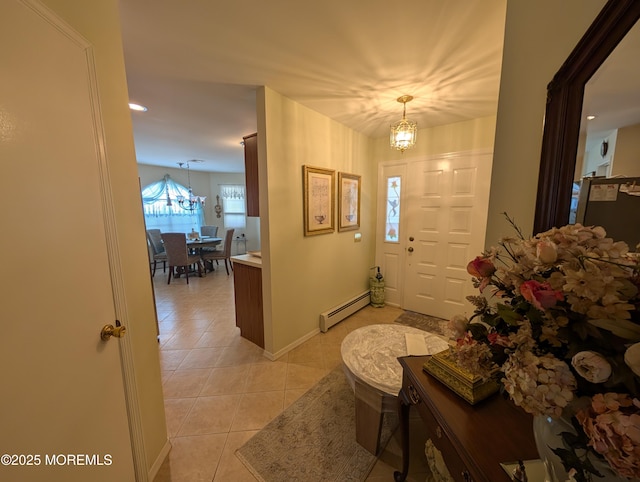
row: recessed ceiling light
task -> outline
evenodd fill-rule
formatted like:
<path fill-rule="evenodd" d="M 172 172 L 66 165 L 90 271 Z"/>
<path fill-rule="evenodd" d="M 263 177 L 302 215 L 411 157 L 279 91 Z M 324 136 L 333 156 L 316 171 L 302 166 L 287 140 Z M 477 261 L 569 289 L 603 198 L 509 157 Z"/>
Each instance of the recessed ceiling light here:
<path fill-rule="evenodd" d="M 131 110 L 136 111 L 144 112 L 148 111 L 148 108 L 142 105 L 134 103 L 129 103 L 129 106 Z"/>
<path fill-rule="evenodd" d="M 587 115 L 587 120 L 593 120 L 597 117 L 594 115 Z"/>

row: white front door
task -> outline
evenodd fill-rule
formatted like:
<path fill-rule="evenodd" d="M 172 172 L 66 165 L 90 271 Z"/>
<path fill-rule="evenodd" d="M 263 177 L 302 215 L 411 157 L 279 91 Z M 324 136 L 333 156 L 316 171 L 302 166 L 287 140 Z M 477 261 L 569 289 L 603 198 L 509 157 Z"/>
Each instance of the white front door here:
<path fill-rule="evenodd" d="M 405 253 L 404 238 L 405 240 L 405 218 L 403 214 L 406 210 L 407 197 L 405 193 L 407 188 L 407 163 L 384 163 L 379 166 L 378 179 L 378 193 L 376 245 L 376 262 L 381 269 L 385 284 L 385 302 L 395 306 L 401 306 L 403 302 L 403 289 L 405 281 L 405 269 L 404 265 Z M 369 275 L 374 276 L 376 272 L 372 271 Z"/>
<path fill-rule="evenodd" d="M 134 481 L 134 472 L 118 339 L 100 340 L 101 327 L 116 322 L 104 217 L 103 184 L 106 174 L 101 171 L 103 144 L 99 104 L 94 90 L 93 68 L 90 47 L 47 10 L 32 1 L 4 0 L 0 9 L 0 145 L 2 209 L 0 247 L 2 254 L 0 361 L 2 369 L 0 412 L 0 480 L 33 481 Z"/>
<path fill-rule="evenodd" d="M 471 314 L 471 306 L 465 297 L 476 293 L 466 269 L 467 263 L 483 251 L 486 227 L 492 157 L 490 153 L 469 152 L 445 155 L 410 164 L 408 169 L 406 225 L 402 242 L 405 249 L 405 277 L 403 303 L 405 309 L 447 319 L 456 314 L 462 313 Z"/>

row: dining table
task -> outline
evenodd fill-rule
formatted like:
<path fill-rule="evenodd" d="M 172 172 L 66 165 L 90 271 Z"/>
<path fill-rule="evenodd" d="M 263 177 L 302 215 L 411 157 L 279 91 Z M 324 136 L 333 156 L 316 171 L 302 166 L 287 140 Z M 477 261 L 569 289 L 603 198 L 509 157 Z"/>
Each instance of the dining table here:
<path fill-rule="evenodd" d="M 214 248 L 222 243 L 222 238 L 218 237 L 201 236 L 198 238 L 193 238 L 191 239 L 187 238 L 187 248 L 192 252 L 197 254 L 201 254 L 203 248 Z M 208 271 L 214 271 L 214 265 L 209 261 L 204 264 L 204 274 Z"/>
<path fill-rule="evenodd" d="M 200 249 L 206 247 L 216 247 L 222 243 L 223 239 L 218 237 L 214 237 L 200 236 L 202 237 L 191 239 L 187 238 L 187 245 L 188 249 L 192 250 L 196 250 L 199 252 Z"/>

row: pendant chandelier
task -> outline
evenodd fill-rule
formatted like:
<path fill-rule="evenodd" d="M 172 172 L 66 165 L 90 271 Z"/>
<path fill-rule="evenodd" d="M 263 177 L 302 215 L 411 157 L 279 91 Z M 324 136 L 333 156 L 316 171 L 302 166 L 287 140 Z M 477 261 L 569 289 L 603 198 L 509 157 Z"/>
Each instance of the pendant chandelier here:
<path fill-rule="evenodd" d="M 417 130 L 417 122 L 406 120 L 406 103 L 413 100 L 413 96 L 407 95 L 403 95 L 396 100 L 403 104 L 403 115 L 401 120 L 391 126 L 390 139 L 390 146 L 395 149 L 399 150 L 403 153 L 407 149 L 411 148 L 416 144 Z"/>
<path fill-rule="evenodd" d="M 178 163 L 179 167 L 187 169 L 188 186 L 188 197 L 181 195 L 176 196 L 176 200 L 179 206 L 185 210 L 190 211 L 194 211 L 201 207 L 204 207 L 205 205 L 206 196 L 200 196 L 194 195 L 191 185 L 190 176 L 190 162 L 203 162 L 196 160 L 190 160 L 192 161 L 180 162 Z M 169 198 L 168 205 L 170 205 L 171 201 Z"/>

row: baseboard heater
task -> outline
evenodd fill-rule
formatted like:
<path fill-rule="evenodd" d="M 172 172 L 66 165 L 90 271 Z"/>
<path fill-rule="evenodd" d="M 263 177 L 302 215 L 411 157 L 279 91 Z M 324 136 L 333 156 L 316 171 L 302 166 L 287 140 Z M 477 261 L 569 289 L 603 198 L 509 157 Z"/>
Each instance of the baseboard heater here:
<path fill-rule="evenodd" d="M 370 292 L 369 290 L 333 308 L 320 314 L 320 328 L 322 332 L 327 332 L 329 328 L 366 306 L 370 303 Z"/>

